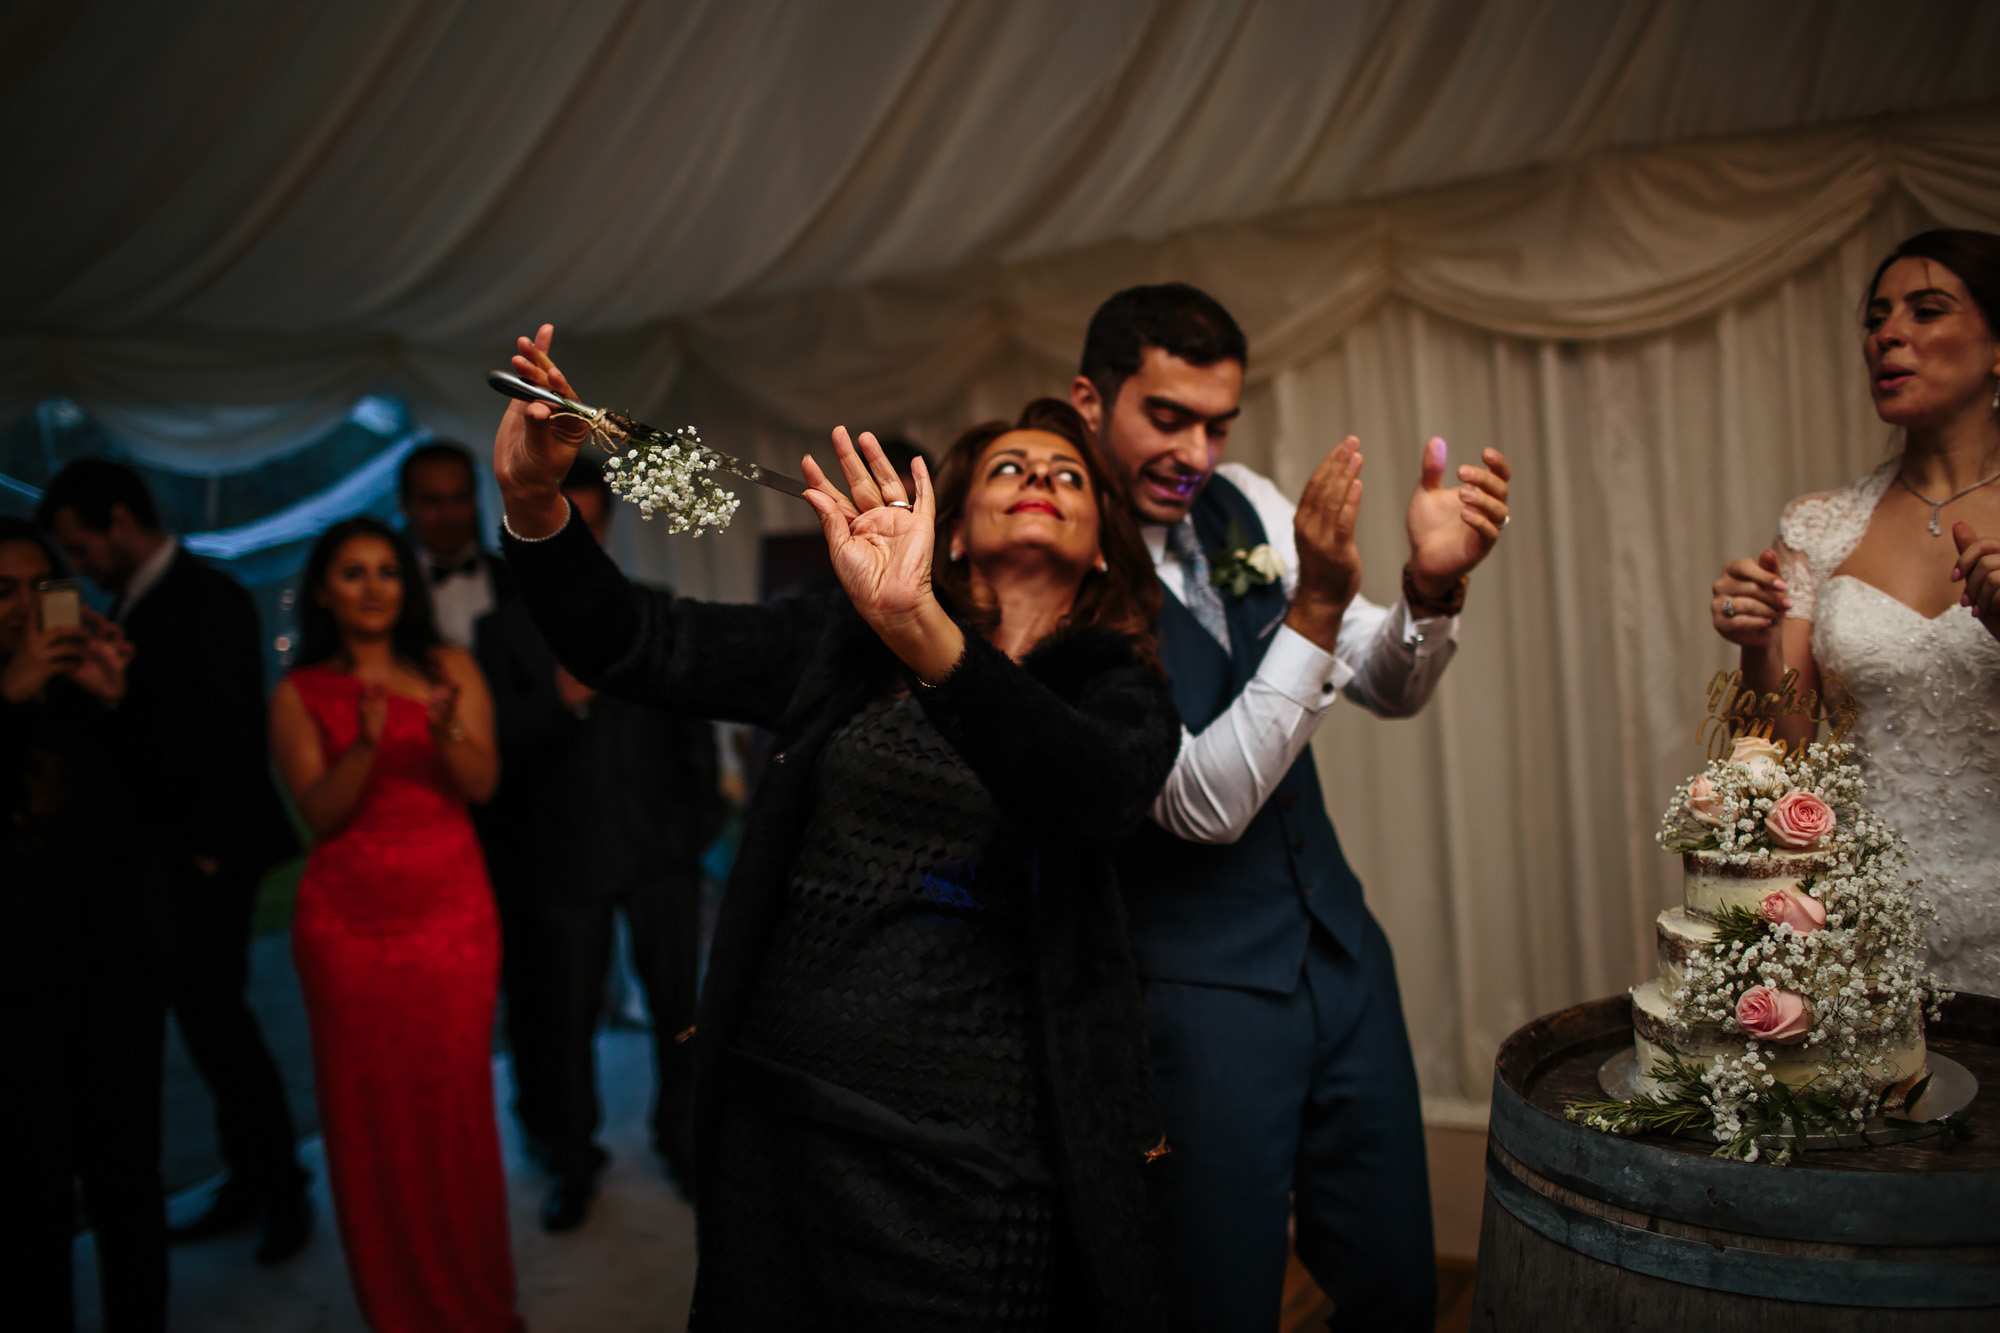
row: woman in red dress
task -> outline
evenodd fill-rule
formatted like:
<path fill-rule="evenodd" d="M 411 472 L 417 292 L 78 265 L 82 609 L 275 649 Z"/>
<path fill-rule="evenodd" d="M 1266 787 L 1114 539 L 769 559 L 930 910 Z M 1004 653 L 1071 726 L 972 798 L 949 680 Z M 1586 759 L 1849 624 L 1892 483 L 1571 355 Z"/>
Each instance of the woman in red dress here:
<path fill-rule="evenodd" d="M 364 1316 L 379 1333 L 504 1333 L 519 1328 L 489 1054 L 496 1002 L 499 940 L 489 883 L 465 805 L 489 798 L 498 779 L 490 697 L 471 656 L 439 641 L 422 581 L 404 579 L 417 565 L 400 537 L 370 518 L 336 524 L 317 542 L 306 568 L 300 661 L 273 694 L 271 730 L 275 761 L 316 840 L 298 895 L 292 942 L 312 1033 L 317 1093 L 342 1242 Z"/>

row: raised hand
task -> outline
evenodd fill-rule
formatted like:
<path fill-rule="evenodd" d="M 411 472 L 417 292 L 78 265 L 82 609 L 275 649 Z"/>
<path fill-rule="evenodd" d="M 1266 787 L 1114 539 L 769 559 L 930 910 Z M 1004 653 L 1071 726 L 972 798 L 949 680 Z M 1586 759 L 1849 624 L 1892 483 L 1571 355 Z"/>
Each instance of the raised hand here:
<path fill-rule="evenodd" d="M 567 507 L 559 488 L 589 432 L 586 423 L 571 415 L 557 415 L 548 405 L 511 400 L 504 414 L 494 441 L 493 470 L 504 498 L 508 521 L 521 536 L 538 537 L 553 534 L 567 519 Z M 577 395 L 549 355 L 554 326 L 544 323 L 533 338 L 520 337 L 511 363 L 514 372 L 529 382 L 576 400 Z"/>
<path fill-rule="evenodd" d="M 1952 572 L 1952 581 L 1964 583 L 1960 604 L 1970 607 L 1991 635 L 2000 640 L 2000 539 L 1979 537 L 1969 524 L 1961 521 L 1953 525 L 1952 534 L 1958 549 L 1957 561 Z"/>
<path fill-rule="evenodd" d="M 919 457 L 913 465 L 915 500 L 911 500 L 872 433 L 863 432 L 857 449 L 844 427 L 836 427 L 832 436 L 836 455 L 853 499 L 832 483 L 809 455 L 802 462 L 809 488 L 806 497 L 820 516 L 835 573 L 858 611 L 879 631 L 921 616 L 934 601 L 930 581 L 936 505 L 928 474 Z"/>
<path fill-rule="evenodd" d="M 1362 567 L 1355 534 L 1362 488 L 1360 477 L 1363 461 L 1357 437 L 1349 436 L 1320 463 L 1307 482 L 1294 518 L 1294 532 L 1299 564 L 1299 576 L 1287 622 L 1294 630 L 1331 653 L 1342 617 L 1360 586 Z"/>
<path fill-rule="evenodd" d="M 1779 645 L 1783 617 L 1792 604 L 1780 573 L 1780 560 L 1775 550 L 1767 549 L 1754 559 L 1742 558 L 1730 562 L 1712 586 L 1711 607 L 1713 627 L 1725 640 L 1746 648 L 1765 649 Z"/>
<path fill-rule="evenodd" d="M 357 706 L 358 733 L 356 742 L 372 750 L 378 746 L 384 732 L 388 709 L 388 697 L 386 689 L 380 684 L 364 683 Z"/>
<path fill-rule="evenodd" d="M 1421 593 L 1441 599 L 1492 550 L 1509 516 L 1507 502 L 1512 470 L 1501 451 L 1489 447 L 1481 452 L 1484 468 L 1461 464 L 1456 473 L 1460 487 L 1443 486 L 1447 449 L 1444 439 L 1434 437 L 1427 443 L 1418 486 L 1406 513 L 1406 529 L 1411 549 L 1410 572 Z"/>
<path fill-rule="evenodd" d="M 126 688 L 126 668 L 136 650 L 119 625 L 86 607 L 82 609 L 85 637 L 81 659 L 68 673 L 72 680 L 106 705 L 114 705 L 121 700 Z"/>
<path fill-rule="evenodd" d="M 36 615 L 27 626 L 19 646 L 0 674 L 0 696 L 11 702 L 20 703 L 39 696 L 53 676 L 71 673 L 84 658 L 84 633 L 76 626 L 44 628 Z"/>

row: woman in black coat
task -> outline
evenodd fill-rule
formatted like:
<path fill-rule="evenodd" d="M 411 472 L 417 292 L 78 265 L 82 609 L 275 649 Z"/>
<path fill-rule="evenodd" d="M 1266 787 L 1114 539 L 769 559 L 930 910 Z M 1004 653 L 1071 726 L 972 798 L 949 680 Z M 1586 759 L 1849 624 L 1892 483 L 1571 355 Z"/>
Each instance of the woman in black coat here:
<path fill-rule="evenodd" d="M 871 437 L 834 436 L 849 494 L 804 464 L 844 594 L 740 607 L 672 599 L 631 586 L 569 515 L 557 489 L 584 434 L 578 422 L 515 403 L 496 436 L 495 469 L 506 502 L 508 558 L 556 654 L 579 679 L 617 696 L 767 727 L 779 738 L 724 900 L 696 1031 L 695 1181 L 701 1250 L 692 1326 L 701 1329 L 1135 1329 L 1160 1322 L 1146 1164 L 1164 1148 L 1147 1065 L 1140 999 L 1108 853 L 1144 814 L 1177 754 L 1178 722 L 1145 636 L 1158 593 L 1148 556 L 1068 405 L 1041 399 L 1015 424 L 975 428 L 951 450 L 935 494 L 920 463 L 910 498 Z M 518 374 L 574 397 L 548 355 L 548 326 L 513 359 Z"/>
<path fill-rule="evenodd" d="M 162 886 L 130 780 L 140 758 L 120 709 L 131 647 L 118 627 L 85 610 L 80 625 L 43 624 L 40 586 L 57 572 L 54 553 L 33 527 L 0 517 L 0 1210 L 0 1324 L 18 1329 L 65 1330 L 73 1327 L 72 1257 L 77 1182 L 95 1235 L 104 1326 L 111 1333 L 155 1333 L 167 1326 L 167 1225 L 160 1172 L 161 1056 L 164 1035 Z"/>

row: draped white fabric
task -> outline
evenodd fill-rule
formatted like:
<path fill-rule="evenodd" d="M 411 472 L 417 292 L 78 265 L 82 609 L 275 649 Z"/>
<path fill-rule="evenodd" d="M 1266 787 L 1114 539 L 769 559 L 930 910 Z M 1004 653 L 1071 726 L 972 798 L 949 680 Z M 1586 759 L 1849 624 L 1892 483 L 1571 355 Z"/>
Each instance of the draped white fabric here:
<path fill-rule="evenodd" d="M 1853 310 L 1871 261 L 1920 224 L 2000 225 L 2000 6 L 1977 4 L 1373 0 L 1335 5 L 1184 0 L 577 3 L 132 4 L 36 0 L 0 16 L 9 123 L 50 130 L 14 136 L 0 166 L 13 205 L 0 261 L 0 419 L 58 391 L 76 398 L 144 458 L 188 472 L 242 467 L 313 438 L 365 391 L 397 391 L 436 432 L 483 440 L 499 408 L 479 376 L 543 318 L 584 394 L 785 465 L 835 421 L 905 429 L 932 443 L 1067 383 L 1090 309 L 1123 284 L 1179 277 L 1214 291 L 1245 324 L 1254 358 L 1235 454 L 1292 485 L 1349 429 L 1368 442 L 1367 590 L 1393 596 L 1402 505 L 1426 434 L 1507 449 L 1519 469 L 1516 523 L 1472 590 L 1460 657 L 1424 718 L 1387 725 L 1340 710 L 1316 748 L 1338 825 L 1396 947 L 1425 1090 L 1438 1099 L 1483 1100 L 1496 1042 L 1526 1017 L 1649 974 L 1650 916 L 1673 893 L 1674 870 L 1649 840 L 1663 793 L 1691 766 L 1702 685 L 1726 655 L 1705 626 L 1704 591 L 1724 557 L 1760 547 L 1784 498 L 1858 475 L 1885 447 L 1857 370 Z M 722 537 L 667 542 L 627 521 L 616 539 L 643 569 L 701 594 L 748 596 L 759 529 L 808 526 L 797 502 L 759 492 Z"/>

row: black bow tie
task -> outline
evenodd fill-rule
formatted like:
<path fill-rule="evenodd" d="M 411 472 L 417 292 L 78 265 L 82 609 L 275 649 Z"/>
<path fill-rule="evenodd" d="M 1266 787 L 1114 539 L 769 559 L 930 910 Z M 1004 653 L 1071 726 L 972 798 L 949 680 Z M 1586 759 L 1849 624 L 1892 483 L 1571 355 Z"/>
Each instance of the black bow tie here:
<path fill-rule="evenodd" d="M 475 555 L 462 562 L 454 564 L 432 563 L 430 569 L 430 582 L 432 586 L 437 586 L 454 577 L 477 574 L 479 567 L 479 557 Z"/>

